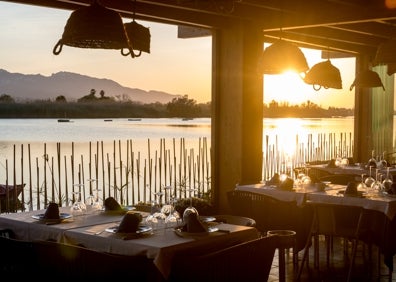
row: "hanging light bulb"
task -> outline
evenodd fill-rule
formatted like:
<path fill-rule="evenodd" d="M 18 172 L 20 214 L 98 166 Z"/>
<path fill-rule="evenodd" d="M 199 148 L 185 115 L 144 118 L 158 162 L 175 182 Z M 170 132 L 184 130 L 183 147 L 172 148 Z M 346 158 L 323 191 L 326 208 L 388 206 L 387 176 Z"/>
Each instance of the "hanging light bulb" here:
<path fill-rule="evenodd" d="M 261 73 L 266 74 L 280 74 L 288 70 L 293 70 L 298 73 L 305 72 L 309 69 L 306 59 L 302 51 L 295 45 L 286 41 L 279 39 L 271 45 L 264 50 L 261 57 L 258 68 Z"/>
<path fill-rule="evenodd" d="M 323 87 L 326 89 L 331 88 L 342 89 L 342 82 L 340 73 L 339 69 L 331 64 L 330 60 L 326 60 L 328 61 L 321 62 L 315 65 L 308 71 L 303 79 L 305 83 L 313 85 L 314 90 L 318 91 Z"/>
<path fill-rule="evenodd" d="M 118 49 L 120 49 L 122 54 L 122 49 L 127 48 L 130 52 L 130 46 L 120 14 L 113 10 L 106 8 L 95 1 L 89 6 L 75 10 L 70 16 L 65 26 L 62 38 L 57 43 L 53 49 L 53 54 L 58 55 L 61 53 L 63 45 L 80 48 Z"/>
<path fill-rule="evenodd" d="M 379 76 L 375 71 L 370 70 L 366 70 L 361 72 L 361 73 L 357 75 L 354 81 L 350 87 L 350 91 L 352 90 L 354 86 L 362 88 L 367 88 L 382 87 L 385 92 L 385 90 L 384 86 Z"/>

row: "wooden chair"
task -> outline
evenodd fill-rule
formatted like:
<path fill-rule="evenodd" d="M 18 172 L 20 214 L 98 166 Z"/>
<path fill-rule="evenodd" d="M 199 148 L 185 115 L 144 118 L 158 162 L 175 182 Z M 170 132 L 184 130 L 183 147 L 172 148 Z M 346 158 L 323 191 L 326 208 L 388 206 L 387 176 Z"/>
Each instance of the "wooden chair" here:
<path fill-rule="evenodd" d="M 312 239 L 314 239 L 314 256 L 315 266 L 319 268 L 319 247 L 318 240 L 319 236 L 325 236 L 326 240 L 326 262 L 329 266 L 332 239 L 335 237 L 340 237 L 344 239 L 344 245 L 349 241 L 352 242 L 352 252 L 348 272 L 347 281 L 351 281 L 351 276 L 357 249 L 357 245 L 360 240 L 370 241 L 370 230 L 365 228 L 363 219 L 364 211 L 362 207 L 334 205 L 321 203 L 308 203 L 313 207 L 314 215 L 309 235 L 305 246 L 302 261 L 298 273 L 297 280 L 300 279 L 304 265 L 308 258 L 310 246 L 312 245 Z M 344 247 L 345 255 L 347 250 Z"/>
<path fill-rule="evenodd" d="M 278 240 L 278 236 L 263 237 L 235 245 L 206 254 L 197 256 L 193 255 L 181 255 L 175 258 L 170 276 L 169 281 L 177 282 L 181 281 L 198 282 L 207 281 L 212 282 L 247 281 L 251 282 L 258 281 L 267 281 L 269 276 L 270 271 Z"/>
<path fill-rule="evenodd" d="M 143 256 L 128 256 L 118 255 L 102 252 L 95 251 L 81 246 L 70 245 L 52 241 L 32 241 L 33 247 L 36 253 L 38 263 L 42 272 L 51 277 L 61 277 L 68 279 L 80 280 L 87 279 L 87 281 L 108 281 L 119 280 L 144 281 L 149 280 L 147 277 L 150 265 L 152 265 L 152 261 Z"/>
<path fill-rule="evenodd" d="M 0 229 L 0 272 L 3 276 L 24 278 L 31 277 L 31 274 L 37 271 L 37 266 L 35 257 L 35 253 L 31 242 L 19 240 L 15 238 L 13 230 L 8 229 Z"/>
<path fill-rule="evenodd" d="M 241 216 L 225 214 L 220 214 L 222 215 L 216 215 L 212 216 L 217 220 L 215 221 L 220 222 L 230 224 L 247 226 L 254 227 L 256 226 L 256 221 L 252 218 Z"/>

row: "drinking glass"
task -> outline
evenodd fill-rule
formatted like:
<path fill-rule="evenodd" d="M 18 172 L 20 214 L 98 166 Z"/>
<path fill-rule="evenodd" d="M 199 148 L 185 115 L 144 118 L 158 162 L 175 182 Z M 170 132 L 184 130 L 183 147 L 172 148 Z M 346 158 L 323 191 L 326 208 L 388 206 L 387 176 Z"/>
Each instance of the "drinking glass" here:
<path fill-rule="evenodd" d="M 375 182 L 372 183 L 371 188 L 372 193 L 378 195 L 384 192 L 384 187 L 382 183 L 382 174 L 378 172 L 378 169 L 376 169 L 376 178 Z"/>
<path fill-rule="evenodd" d="M 391 190 L 391 187 L 393 183 L 393 178 L 391 174 L 390 173 L 390 167 L 387 167 L 386 173 L 386 177 L 385 178 L 382 182 L 382 183 L 384 187 L 385 192 L 387 192 Z"/>
<path fill-rule="evenodd" d="M 85 214 L 87 210 L 87 208 L 84 202 L 82 201 L 81 196 L 81 191 L 74 191 L 73 194 L 76 200 L 75 200 L 70 209 L 70 211 L 73 217 L 81 216 Z"/>
<path fill-rule="evenodd" d="M 198 190 L 196 189 L 190 188 L 189 190 L 188 188 L 189 194 L 189 206 L 184 210 L 183 215 L 183 222 L 187 222 L 187 218 L 188 218 L 190 214 L 196 214 L 197 218 L 199 215 L 198 211 L 194 206 L 193 208 L 192 201 L 192 197 L 193 199 L 192 193 Z"/>
<path fill-rule="evenodd" d="M 361 174 L 361 181 L 357 186 L 357 190 L 359 191 L 363 191 L 363 189 L 366 193 L 368 192 L 367 189 L 368 188 L 364 182 L 364 178 L 365 174 Z"/>
<path fill-rule="evenodd" d="M 367 187 L 371 187 L 371 186 L 375 181 L 375 180 L 372 176 L 372 166 L 370 166 L 369 169 L 369 176 L 364 180 L 366 181 L 364 181 Z"/>
<path fill-rule="evenodd" d="M 161 198 L 164 194 L 162 191 L 154 193 L 155 198 L 152 202 L 151 200 L 151 208 L 150 215 L 147 216 L 145 222 L 149 225 L 154 229 L 157 229 L 165 220 L 166 216 L 162 213 L 161 202 Z"/>

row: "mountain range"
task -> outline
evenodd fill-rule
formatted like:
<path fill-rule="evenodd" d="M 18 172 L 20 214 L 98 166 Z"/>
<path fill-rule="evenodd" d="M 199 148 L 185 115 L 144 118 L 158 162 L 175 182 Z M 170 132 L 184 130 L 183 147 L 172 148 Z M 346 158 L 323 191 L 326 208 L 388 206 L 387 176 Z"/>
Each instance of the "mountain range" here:
<path fill-rule="evenodd" d="M 114 81 L 109 79 L 101 79 L 75 73 L 61 71 L 50 76 L 44 76 L 40 74 L 30 74 L 12 73 L 0 68 L 0 95 L 6 94 L 10 96 L 17 102 L 24 102 L 38 100 L 49 100 L 53 101 L 59 96 L 63 95 L 67 101 L 71 102 L 90 94 L 91 89 L 95 89 L 98 97 L 101 90 L 103 90 L 106 97 L 112 97 L 120 101 L 131 101 L 145 104 L 158 102 L 164 104 L 170 102 L 174 98 L 180 97 L 183 95 L 177 95 L 155 90 L 146 91 L 141 89 L 125 87 Z"/>

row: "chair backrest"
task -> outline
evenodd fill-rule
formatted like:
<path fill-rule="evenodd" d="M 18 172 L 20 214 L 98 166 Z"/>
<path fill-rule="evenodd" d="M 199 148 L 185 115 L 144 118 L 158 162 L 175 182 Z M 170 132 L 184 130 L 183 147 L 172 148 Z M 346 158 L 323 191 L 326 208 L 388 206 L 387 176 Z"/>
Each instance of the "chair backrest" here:
<path fill-rule="evenodd" d="M 336 205 L 321 203 L 310 203 L 314 210 L 313 224 L 312 231 L 313 233 L 326 235 L 348 237 L 356 237 L 359 232 L 363 232 L 362 218 L 364 210 L 362 207 L 356 206 L 348 206 Z"/>
<path fill-rule="evenodd" d="M 333 184 L 347 185 L 350 182 L 359 182 L 360 176 L 351 174 L 333 174 L 325 176 L 319 178 L 319 181 L 328 181 L 332 183 Z"/>
<path fill-rule="evenodd" d="M 72 245 L 51 241 L 33 241 L 32 243 L 37 255 L 37 262 L 41 267 L 41 271 L 53 277 L 60 277 L 81 280 L 79 279 L 100 280 L 116 280 L 120 279 L 129 280 L 138 279 L 135 281 L 144 281 L 148 272 L 148 268 L 152 261 L 143 256 L 126 256 L 100 252 L 80 246 Z"/>
<path fill-rule="evenodd" d="M 30 273 L 36 270 L 36 264 L 35 253 L 33 248 L 31 242 L 19 240 L 14 238 L 13 232 L 7 229 L 5 229 L 0 231 L 0 272 L 3 276 L 8 274 L 12 277 L 17 277 L 23 278 L 28 276 L 24 276 L 25 273 Z"/>
<path fill-rule="evenodd" d="M 312 210 L 308 207 L 301 207 L 297 205 L 296 201 L 284 201 L 265 194 L 251 192 L 247 191 L 234 190 L 229 192 L 228 193 L 228 199 L 230 202 L 231 209 L 233 214 L 249 217 L 256 221 L 256 227 L 262 234 L 266 234 L 268 230 L 281 230 L 283 229 L 296 231 L 297 243 L 297 250 L 303 249 L 310 229 L 313 215 Z"/>
<path fill-rule="evenodd" d="M 248 217 L 233 215 L 224 214 L 220 215 L 216 215 L 212 216 L 216 219 L 217 222 L 221 222 L 229 224 L 240 225 L 254 227 L 256 226 L 256 221 L 253 219 Z"/>
<path fill-rule="evenodd" d="M 267 237 L 263 237 L 228 247 L 214 252 L 199 256 L 188 256 L 184 255 L 175 258 L 169 281 L 187 281 L 191 282 L 212 281 L 218 282 L 225 281 L 247 281 L 251 282 L 258 281 L 267 281 L 268 279 L 275 251 L 279 238 L 278 236 L 271 236 Z"/>

